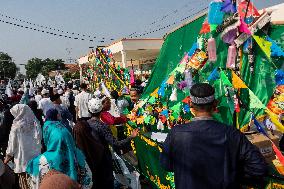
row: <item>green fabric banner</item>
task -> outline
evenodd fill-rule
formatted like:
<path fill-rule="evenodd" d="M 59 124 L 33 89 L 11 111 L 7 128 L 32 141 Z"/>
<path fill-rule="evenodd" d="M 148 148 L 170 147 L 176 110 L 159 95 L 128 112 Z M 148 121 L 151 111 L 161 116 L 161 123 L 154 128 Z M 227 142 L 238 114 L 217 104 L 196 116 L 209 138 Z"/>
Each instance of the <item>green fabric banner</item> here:
<path fill-rule="evenodd" d="M 171 71 L 175 69 L 183 57 L 185 52 L 188 52 L 192 45 L 195 42 L 205 17 L 203 16 L 167 36 L 153 70 L 150 80 L 150 82 L 143 94 L 143 98 L 148 97 L 168 76 Z M 254 47 L 255 60 L 254 65 L 254 73 L 250 72 L 249 64 L 247 55 L 243 56 L 241 68 L 241 78 L 249 88 L 259 99 L 264 105 L 266 105 L 275 89 L 274 72 L 277 68 L 283 67 L 284 58 L 272 58 L 270 61 L 255 42 Z M 168 173 L 162 169 L 159 163 L 159 156 L 160 152 L 159 145 L 149 145 L 149 143 L 156 143 L 145 136 L 135 140 L 135 145 L 141 172 L 158 188 L 173 188 L 170 180 L 172 180 Z M 215 115 L 216 119 L 227 124 L 233 125 L 233 114 L 234 110 L 232 99 L 228 98 L 227 92 L 221 80 L 217 80 L 211 84 L 213 84 L 216 90 L 216 95 L 220 103 L 219 109 L 219 113 Z M 204 82 L 216 67 L 222 68 L 231 82 L 231 75 L 230 71 L 225 69 L 226 65 L 228 46 L 220 40 L 219 36 L 216 37 L 218 60 L 214 63 L 207 63 L 198 73 L 194 79 L 195 81 Z M 271 26 L 268 36 L 284 49 L 284 25 Z M 245 128 L 250 119 L 250 114 L 247 110 L 242 109 L 238 117 L 238 122 L 240 126 Z M 249 104 L 250 102 L 248 89 L 241 89 L 240 93 L 240 97 L 245 104 Z M 262 116 L 264 112 L 260 109 L 252 109 L 256 116 Z M 284 186 L 279 182 L 274 180 L 272 183 L 275 189 L 278 185 Z M 178 101 L 184 97 L 184 94 L 178 93 Z M 266 35 L 260 32 L 255 35 L 262 37 Z M 167 91 L 165 96 L 169 96 L 169 91 Z"/>
<path fill-rule="evenodd" d="M 160 51 L 159 57 L 157 59 L 152 72 L 151 76 L 142 96 L 145 97 L 149 96 L 156 88 L 160 86 L 164 79 L 173 71 L 183 58 L 184 54 L 189 51 L 193 43 L 195 43 L 203 22 L 205 18 L 205 14 L 204 16 L 200 17 L 192 22 L 180 28 L 167 36 L 162 47 Z"/>

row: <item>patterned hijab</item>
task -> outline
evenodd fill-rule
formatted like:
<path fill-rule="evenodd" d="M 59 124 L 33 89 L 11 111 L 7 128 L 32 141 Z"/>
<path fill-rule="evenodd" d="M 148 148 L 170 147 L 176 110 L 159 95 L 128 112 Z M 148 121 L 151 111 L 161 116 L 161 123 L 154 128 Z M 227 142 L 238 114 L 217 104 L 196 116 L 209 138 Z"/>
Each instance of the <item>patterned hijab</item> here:
<path fill-rule="evenodd" d="M 75 147 L 75 144 L 71 134 L 60 122 L 56 121 L 46 121 L 43 127 L 43 136 L 44 142 L 47 148 L 46 152 L 39 156 L 29 162 L 26 172 L 31 175 L 35 176 L 39 176 L 39 167 L 40 163 L 39 160 L 42 155 L 46 158 L 49 165 L 49 168 L 60 172 L 67 175 L 73 180 L 78 182 L 83 185 L 87 184 L 92 182 L 90 177 L 86 175 L 82 175 L 77 173 L 85 173 L 87 172 L 85 164 L 85 157 L 80 150 Z"/>

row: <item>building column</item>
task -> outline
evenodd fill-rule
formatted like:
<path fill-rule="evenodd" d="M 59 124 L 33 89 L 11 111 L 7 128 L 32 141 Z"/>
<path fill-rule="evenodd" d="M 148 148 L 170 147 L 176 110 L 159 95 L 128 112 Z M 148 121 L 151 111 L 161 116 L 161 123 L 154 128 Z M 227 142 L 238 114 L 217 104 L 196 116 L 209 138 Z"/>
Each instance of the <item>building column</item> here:
<path fill-rule="evenodd" d="M 122 58 L 122 64 L 123 68 L 126 68 L 127 63 L 126 52 L 122 50 L 121 52 Z"/>

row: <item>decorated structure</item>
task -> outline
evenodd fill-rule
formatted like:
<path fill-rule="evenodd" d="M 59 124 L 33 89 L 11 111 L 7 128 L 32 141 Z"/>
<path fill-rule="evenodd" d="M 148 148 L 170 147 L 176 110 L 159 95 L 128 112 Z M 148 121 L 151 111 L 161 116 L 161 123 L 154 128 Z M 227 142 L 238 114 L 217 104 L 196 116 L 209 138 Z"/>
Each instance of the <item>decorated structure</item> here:
<path fill-rule="evenodd" d="M 261 149 L 271 167 L 269 188 L 284 187 L 283 180 L 284 157 L 278 149 L 276 141 L 277 137 L 271 135 L 270 131 L 276 131 L 284 132 L 283 120 L 284 110 L 283 86 L 284 76 L 283 72 L 284 52 L 284 24 L 278 20 L 277 24 L 273 24 L 273 14 L 270 10 L 258 11 L 251 2 L 246 0 L 237 2 L 229 0 L 221 1 L 215 0 L 210 3 L 207 14 L 200 15 L 193 21 L 181 27 L 167 36 L 151 76 L 149 85 L 147 86 L 142 98 L 128 116 L 130 120 L 128 127 L 129 132 L 136 127 L 141 128 L 141 135 L 131 144 L 137 155 L 142 173 L 158 188 L 174 188 L 174 175 L 163 170 L 159 163 L 159 155 L 162 150 L 160 142 L 164 141 L 167 132 L 178 123 L 187 123 L 193 116 L 190 111 L 189 102 L 189 90 L 193 83 L 200 82 L 208 82 L 214 86 L 216 91 L 216 98 L 220 102 L 214 116 L 216 120 L 238 128 L 243 132 L 254 130 L 262 134 L 261 137 L 269 143 L 265 148 L 266 152 Z M 148 154 L 144 153 L 146 148 Z M 278 11 L 276 7 L 273 11 Z"/>
<path fill-rule="evenodd" d="M 133 69 L 129 73 L 128 69 L 122 68 L 116 65 L 112 55 L 111 51 L 103 48 L 96 48 L 96 50 L 91 52 L 86 56 L 79 59 L 78 60 L 80 67 L 80 74 L 81 82 L 85 82 L 90 83 L 94 91 L 98 87 L 103 84 L 107 87 L 109 91 L 114 90 L 121 91 L 125 87 L 134 82 Z"/>

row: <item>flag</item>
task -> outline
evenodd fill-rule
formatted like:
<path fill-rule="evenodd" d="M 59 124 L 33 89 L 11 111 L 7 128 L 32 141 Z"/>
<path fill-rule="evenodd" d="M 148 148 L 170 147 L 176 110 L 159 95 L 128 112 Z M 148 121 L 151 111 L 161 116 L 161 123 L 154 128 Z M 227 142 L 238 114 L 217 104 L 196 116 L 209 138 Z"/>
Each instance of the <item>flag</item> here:
<path fill-rule="evenodd" d="M 171 75 L 167 81 L 168 84 L 173 84 L 174 82 L 175 76 L 173 75 Z"/>
<path fill-rule="evenodd" d="M 158 98 L 158 94 L 159 88 L 156 88 L 154 92 L 149 95 L 156 98 Z"/>
<path fill-rule="evenodd" d="M 232 87 L 232 85 L 225 73 L 226 72 L 222 71 L 220 73 L 220 77 L 222 84 L 228 86 Z"/>
<path fill-rule="evenodd" d="M 271 55 L 271 49 L 272 43 L 263 38 L 256 35 L 253 35 L 253 39 L 254 38 L 256 42 L 262 50 L 266 56 L 270 59 Z"/>
<path fill-rule="evenodd" d="M 257 119 L 253 116 L 252 117 L 252 118 L 256 127 L 259 132 L 268 137 L 268 134 L 267 133 L 260 124 Z"/>
<path fill-rule="evenodd" d="M 207 79 L 208 81 L 212 81 L 210 80 L 214 81 L 220 78 L 220 75 L 219 75 L 217 67 L 211 72 L 211 73 Z"/>
<path fill-rule="evenodd" d="M 232 71 L 232 83 L 234 88 L 237 89 L 244 88 L 248 88 L 244 82 L 233 72 L 235 71 Z"/>
<path fill-rule="evenodd" d="M 270 119 L 277 129 L 279 131 L 283 133 L 284 133 L 284 127 L 282 123 L 278 120 L 278 116 L 272 112 L 268 109 L 266 109 L 266 113 L 269 115 Z"/>
<path fill-rule="evenodd" d="M 261 102 L 255 94 L 249 89 L 249 95 L 250 101 L 249 108 L 251 109 L 255 108 L 262 109 L 266 109 L 265 105 Z"/>

